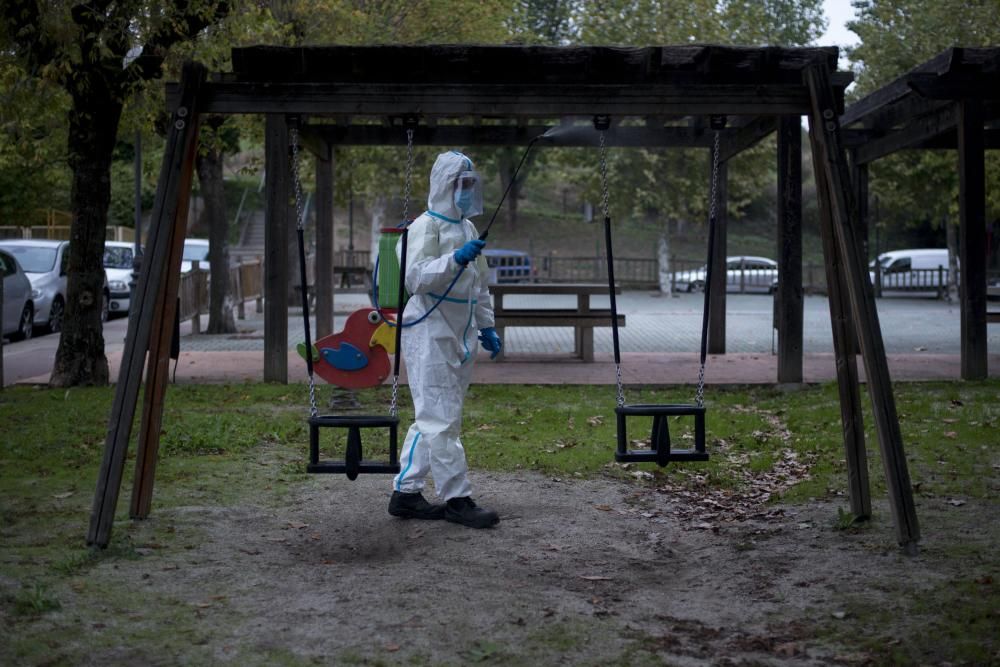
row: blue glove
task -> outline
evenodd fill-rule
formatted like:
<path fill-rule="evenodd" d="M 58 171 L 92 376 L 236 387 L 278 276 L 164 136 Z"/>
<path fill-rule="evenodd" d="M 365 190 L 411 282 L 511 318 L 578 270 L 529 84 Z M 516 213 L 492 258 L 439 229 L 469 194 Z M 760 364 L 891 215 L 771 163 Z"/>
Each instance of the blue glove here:
<path fill-rule="evenodd" d="M 480 254 L 486 242 L 478 239 L 474 239 L 467 242 L 461 247 L 454 252 L 454 257 L 456 261 L 463 266 L 476 259 Z"/>
<path fill-rule="evenodd" d="M 483 348 L 491 353 L 490 358 L 493 360 L 502 349 L 502 342 L 494 327 L 480 329 L 479 339 Z"/>

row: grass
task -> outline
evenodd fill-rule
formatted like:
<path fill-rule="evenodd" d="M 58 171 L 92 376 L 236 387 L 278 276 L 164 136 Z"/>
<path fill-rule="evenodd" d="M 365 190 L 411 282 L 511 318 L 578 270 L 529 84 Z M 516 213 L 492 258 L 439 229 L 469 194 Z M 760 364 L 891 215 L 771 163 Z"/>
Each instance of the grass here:
<path fill-rule="evenodd" d="M 823 497 L 844 503 L 838 517 L 831 517 L 830 530 L 865 530 L 846 509 L 847 472 L 842 443 L 836 385 L 809 386 L 793 392 L 765 387 L 710 389 L 707 397 L 709 463 L 670 467 L 633 478 L 636 468 L 612 464 L 615 441 L 614 389 L 606 386 L 473 386 L 467 398 L 463 439 L 472 469 L 500 471 L 532 470 L 560 478 L 611 476 L 639 484 L 670 484 L 702 489 L 743 490 L 778 470 L 790 454 L 809 465 L 809 476 L 781 492 L 782 501 L 796 503 Z M 169 524 L 145 525 L 142 544 L 134 544 L 126 515 L 135 447 L 126 463 L 119 510 L 120 523 L 108 550 L 92 551 L 81 549 L 113 397 L 112 388 L 47 389 L 17 387 L 0 392 L 0 622 L 19 639 L 0 651 L 0 661 L 31 662 L 49 650 L 39 620 L 58 614 L 81 595 L 99 595 L 110 611 L 131 609 L 126 591 L 86 591 L 87 573 L 95 564 L 133 560 L 141 550 L 178 541 Z M 305 480 L 307 395 L 305 386 L 249 385 L 184 385 L 171 388 L 165 405 L 155 500 L 158 507 L 234 504 L 263 494 L 276 505 Z M 912 484 L 916 497 L 957 503 L 995 500 L 1000 466 L 1000 381 L 898 384 L 895 397 Z M 997 625 L 991 584 L 980 581 L 937 581 L 906 601 L 909 612 L 927 617 L 934 630 L 906 645 L 871 644 L 880 656 L 905 662 L 931 647 L 920 642 L 944 642 L 963 662 L 975 663 L 984 657 L 981 637 Z M 155 655 L 167 638 L 143 639 L 153 621 L 171 624 L 180 606 L 175 600 L 151 600 L 134 640 Z M 690 402 L 691 388 L 629 388 L 626 400 L 636 403 Z M 886 487 L 871 415 L 865 411 L 872 498 L 885 498 Z M 845 598 L 859 633 L 886 612 L 859 596 Z M 468 648 L 467 661 L 488 661 L 510 649 L 483 642 Z M 389 388 L 364 393 L 364 411 L 384 412 L 388 406 Z M 676 419 L 670 426 L 675 443 L 689 437 L 690 425 Z M 402 423 L 413 419 L 405 388 L 400 399 Z M 649 422 L 630 425 L 630 438 L 648 436 Z M 368 443 L 365 457 L 385 457 L 384 444 Z M 332 458 L 344 445 L 332 436 L 322 444 Z M 69 639 L 76 644 L 105 641 L 74 631 Z M 983 553 L 962 553 L 963 545 L 954 544 L 955 558 L 984 559 Z M 320 390 L 321 406 L 330 395 Z"/>

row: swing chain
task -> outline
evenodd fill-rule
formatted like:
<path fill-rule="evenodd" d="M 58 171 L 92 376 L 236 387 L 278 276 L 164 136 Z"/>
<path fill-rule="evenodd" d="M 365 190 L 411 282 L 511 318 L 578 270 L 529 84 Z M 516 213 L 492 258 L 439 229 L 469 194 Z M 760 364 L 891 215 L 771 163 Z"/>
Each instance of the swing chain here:
<path fill-rule="evenodd" d="M 300 232 L 304 230 L 304 209 L 302 199 L 302 191 L 300 175 L 300 165 L 299 134 L 297 126 L 293 126 L 290 131 L 292 155 L 292 170 L 296 210 L 296 229 Z M 310 405 L 310 417 L 316 417 L 318 413 L 314 375 L 310 372 L 308 376 L 308 381 Z M 306 354 L 312 354 L 312 350 L 307 350 Z"/>
<path fill-rule="evenodd" d="M 600 134 L 600 169 L 602 181 L 602 208 L 605 218 L 610 217 L 609 208 L 609 190 L 607 172 L 607 151 L 605 139 L 606 133 L 602 131 Z"/>
<path fill-rule="evenodd" d="M 610 219 L 609 200 L 609 189 L 607 173 L 607 158 L 606 133 L 602 130 L 599 135 L 600 139 L 600 170 L 602 182 L 602 209 L 606 220 Z M 617 405 L 619 408 L 625 406 L 625 401 L 620 363 L 616 362 L 615 365 L 616 369 Z"/>
<path fill-rule="evenodd" d="M 407 159 L 405 173 L 405 180 L 403 204 L 403 219 L 404 225 L 409 219 L 409 204 L 412 182 L 413 160 L 413 144 L 414 130 L 409 127 L 406 132 L 407 140 Z"/>
<path fill-rule="evenodd" d="M 413 142 L 414 132 L 413 128 L 408 128 L 406 132 L 407 140 L 407 158 L 405 172 L 405 179 L 403 203 L 403 222 L 405 225 L 408 220 L 409 214 L 408 210 L 411 191 L 413 164 Z M 392 391 L 390 405 L 390 414 L 393 418 L 398 417 L 398 384 L 399 378 L 398 374 L 393 374 Z M 396 320 L 398 324 L 402 326 L 402 304 L 398 304 Z M 395 353 L 400 355 L 402 350 L 397 349 Z M 400 280 L 404 280 L 404 276 L 401 273 Z"/>
<path fill-rule="evenodd" d="M 716 130 L 714 136 L 713 145 L 712 168 L 710 195 L 709 224 L 714 226 L 717 210 L 717 190 L 719 166 L 720 142 L 720 132 Z M 705 372 L 706 362 L 704 358 L 700 362 L 697 390 L 696 393 L 696 403 L 698 407 L 704 407 Z M 710 285 L 706 283 L 705 288 L 706 290 L 710 289 Z"/>

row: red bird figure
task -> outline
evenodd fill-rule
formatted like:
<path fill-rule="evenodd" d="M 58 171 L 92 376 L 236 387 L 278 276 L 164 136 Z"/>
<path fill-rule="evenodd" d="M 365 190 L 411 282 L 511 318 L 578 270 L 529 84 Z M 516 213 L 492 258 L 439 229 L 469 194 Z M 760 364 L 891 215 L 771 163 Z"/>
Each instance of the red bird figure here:
<path fill-rule="evenodd" d="M 382 383 L 390 373 L 389 354 L 395 352 L 395 329 L 387 324 L 375 308 L 363 308 L 349 315 L 342 331 L 334 333 L 316 341 L 313 350 L 313 372 L 330 384 L 349 389 L 373 387 Z M 383 309 L 392 319 L 395 310 Z M 304 357 L 304 346 L 300 344 L 299 351 Z"/>

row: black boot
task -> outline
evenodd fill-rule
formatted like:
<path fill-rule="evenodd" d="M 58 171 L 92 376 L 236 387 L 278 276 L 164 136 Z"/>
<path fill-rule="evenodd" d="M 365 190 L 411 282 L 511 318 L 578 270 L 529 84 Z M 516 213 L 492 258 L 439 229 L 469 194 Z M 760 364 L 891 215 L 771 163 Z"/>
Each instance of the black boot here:
<path fill-rule="evenodd" d="M 445 518 L 446 509 L 444 504 L 432 504 L 425 500 L 421 493 L 406 493 L 394 491 L 390 500 L 388 511 L 391 515 L 405 519 L 412 518 L 431 520 L 440 520 Z"/>
<path fill-rule="evenodd" d="M 499 515 L 494 511 L 478 507 L 469 497 L 460 497 L 448 500 L 444 517 L 447 521 L 457 523 L 474 528 L 488 528 L 499 523 Z"/>

